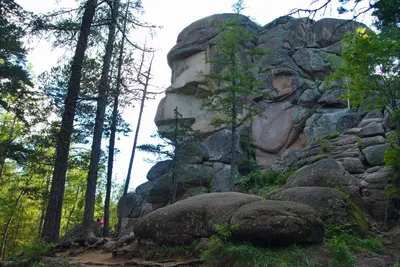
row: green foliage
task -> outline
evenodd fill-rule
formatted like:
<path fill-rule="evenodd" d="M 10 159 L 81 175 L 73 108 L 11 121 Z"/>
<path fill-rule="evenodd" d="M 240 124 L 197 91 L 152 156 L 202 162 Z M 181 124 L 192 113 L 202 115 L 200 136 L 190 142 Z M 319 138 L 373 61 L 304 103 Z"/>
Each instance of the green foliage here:
<path fill-rule="evenodd" d="M 335 131 L 331 133 L 328 135 L 329 140 L 330 139 L 332 139 L 340 136 L 340 133 L 337 131 Z"/>
<path fill-rule="evenodd" d="M 215 237 L 221 239 L 224 241 L 229 241 L 232 235 L 232 231 L 237 230 L 241 227 L 240 226 L 239 224 L 215 224 L 213 226 L 216 233 Z"/>
<path fill-rule="evenodd" d="M 397 100 L 400 95 L 400 79 L 397 74 L 399 70 L 398 61 L 400 53 L 400 41 L 397 39 L 388 39 L 364 28 L 359 28 L 356 32 L 346 35 L 343 41 L 342 64 L 338 64 L 334 67 L 335 71 L 328 79 L 328 81 L 334 80 L 341 81 L 348 90 L 346 97 L 349 97 L 352 105 L 358 106 L 367 102 L 369 108 L 384 109 L 388 107 L 393 111 L 397 111 Z"/>
<path fill-rule="evenodd" d="M 346 244 L 345 240 L 340 237 L 335 236 L 331 239 L 330 244 L 333 252 L 334 258 L 332 259 L 331 266 L 334 267 L 351 267 L 356 266 L 356 260 L 355 256 L 351 253 L 347 245 Z"/>
<path fill-rule="evenodd" d="M 380 254 L 384 254 L 384 250 L 382 244 L 378 239 L 374 238 L 367 238 L 361 237 L 355 233 L 351 229 L 351 225 L 326 225 L 325 229 L 326 229 L 325 237 L 335 244 L 332 245 L 337 245 L 338 251 L 342 251 L 345 255 L 346 254 L 344 249 L 341 247 L 345 246 L 352 250 L 356 250 L 364 252 L 372 252 Z"/>
<path fill-rule="evenodd" d="M 163 260 L 172 258 L 177 257 L 195 257 L 199 255 L 199 253 L 197 249 L 196 251 L 197 246 L 197 242 L 194 242 L 187 246 L 165 246 L 165 245 L 152 249 L 145 257 L 149 259 L 163 259 Z"/>
<path fill-rule="evenodd" d="M 260 171 L 258 166 L 254 165 L 254 169 L 247 173 L 240 174 L 236 183 L 238 191 L 246 193 L 256 190 L 259 194 L 264 195 L 273 190 L 281 188 L 286 182 L 289 177 L 293 174 L 295 170 L 293 169 L 283 173 L 276 171 L 270 171 L 264 172 Z"/>
<path fill-rule="evenodd" d="M 49 244 L 47 243 L 43 240 L 37 240 L 35 241 L 30 243 L 23 246 L 23 252 L 19 254 L 13 256 L 7 259 L 12 261 L 19 260 L 29 259 L 31 263 L 30 262 L 30 266 L 41 266 L 39 265 L 39 261 L 45 257 L 47 255 L 49 255 L 49 251 L 55 246 L 53 244 Z"/>
<path fill-rule="evenodd" d="M 219 28 L 222 32 L 215 46 L 216 54 L 210 58 L 206 58 L 207 63 L 217 66 L 221 70 L 208 74 L 200 73 L 199 75 L 204 77 L 210 89 L 208 96 L 202 103 L 202 107 L 210 111 L 216 112 L 218 115 L 213 118 L 212 123 L 215 127 L 224 126 L 236 126 L 241 125 L 255 116 L 260 114 L 261 110 L 255 105 L 253 105 L 249 95 L 260 95 L 265 97 L 269 97 L 269 95 L 260 90 L 261 82 L 256 80 L 249 70 L 254 66 L 247 62 L 253 62 L 253 58 L 260 56 L 266 52 L 261 49 L 248 49 L 245 44 L 254 38 L 253 34 L 247 31 L 242 25 L 244 17 L 237 13 L 231 18 L 226 20 Z"/>
<path fill-rule="evenodd" d="M 157 156 L 157 160 L 162 160 L 171 159 L 172 163 L 168 170 L 171 175 L 170 191 L 171 193 L 171 202 L 173 203 L 175 200 L 177 189 L 177 181 L 180 174 L 185 171 L 182 163 L 187 157 L 196 156 L 203 156 L 200 145 L 200 143 L 203 139 L 203 135 L 200 131 L 192 129 L 193 120 L 183 119 L 181 114 L 179 112 L 177 107 L 174 108 L 174 115 L 173 128 L 168 132 L 159 133 L 152 137 L 158 138 L 163 142 L 157 145 L 151 144 L 139 145 L 136 149 L 150 153 Z"/>
<path fill-rule="evenodd" d="M 307 266 L 309 267 L 316 266 L 313 261 L 306 258 L 302 249 L 296 246 L 292 246 L 278 249 L 270 249 L 254 246 L 249 243 L 235 243 L 231 242 L 231 231 L 241 226 L 238 225 L 213 225 L 217 233 L 211 237 L 207 250 L 203 251 L 200 258 L 207 264 L 214 266 L 249 266 L 270 267 L 274 266 L 301 267 Z"/>

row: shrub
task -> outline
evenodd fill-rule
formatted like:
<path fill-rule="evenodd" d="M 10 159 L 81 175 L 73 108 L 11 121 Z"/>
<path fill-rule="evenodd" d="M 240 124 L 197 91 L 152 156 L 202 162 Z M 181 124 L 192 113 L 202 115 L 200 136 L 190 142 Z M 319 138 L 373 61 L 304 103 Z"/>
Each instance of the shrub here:
<path fill-rule="evenodd" d="M 326 225 L 325 229 L 326 229 L 325 237 L 330 240 L 330 244 L 334 255 L 332 266 L 354 266 L 355 262 L 355 257 L 351 254 L 351 250 L 356 250 L 364 252 L 372 252 L 380 254 L 383 254 L 384 252 L 383 246 L 379 240 L 374 238 L 363 238 L 354 233 L 351 229 L 351 225 L 347 224 L 345 225 Z"/>
<path fill-rule="evenodd" d="M 356 261 L 355 257 L 350 251 L 347 245 L 345 240 L 340 236 L 335 236 L 331 239 L 330 244 L 333 252 L 334 258 L 333 257 L 331 266 L 334 267 L 348 266 L 348 267 L 352 266 L 356 266 Z"/>
<path fill-rule="evenodd" d="M 329 139 L 332 139 L 340 136 L 340 133 L 337 131 L 330 133 L 328 136 Z"/>
<path fill-rule="evenodd" d="M 199 253 L 196 249 L 197 245 L 197 242 L 193 242 L 193 243 L 187 246 L 166 246 L 164 245 L 157 248 L 152 249 L 152 251 L 147 255 L 145 255 L 146 258 L 151 259 L 168 259 L 176 257 L 194 257 L 199 255 Z"/>
<path fill-rule="evenodd" d="M 239 175 L 238 179 L 237 184 L 238 191 L 246 193 L 251 190 L 256 190 L 260 194 L 264 194 L 269 192 L 273 190 L 281 188 L 286 182 L 288 178 L 292 175 L 295 170 L 290 170 L 284 173 L 273 171 L 263 172 L 258 169 L 258 170 L 250 172 L 246 175 Z"/>
<path fill-rule="evenodd" d="M 239 267 L 246 266 L 257 266 L 261 267 L 284 266 L 290 267 L 305 266 L 311 267 L 315 266 L 312 260 L 306 258 L 302 249 L 296 246 L 292 246 L 278 249 L 269 249 L 261 247 L 256 247 L 249 243 L 234 243 L 230 240 L 232 235 L 231 231 L 236 228 L 241 227 L 238 225 L 214 225 L 214 229 L 216 230 L 216 234 L 212 236 L 207 250 L 203 251 L 200 258 L 207 264 L 213 266 L 235 266 Z"/>

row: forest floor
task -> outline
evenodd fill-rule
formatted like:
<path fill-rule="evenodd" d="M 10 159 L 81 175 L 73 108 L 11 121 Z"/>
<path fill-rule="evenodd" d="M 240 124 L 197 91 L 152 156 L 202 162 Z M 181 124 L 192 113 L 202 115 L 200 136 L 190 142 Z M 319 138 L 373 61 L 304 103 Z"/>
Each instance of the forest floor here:
<path fill-rule="evenodd" d="M 72 257 L 66 257 L 62 254 L 56 255 L 59 257 L 64 257 L 72 265 L 79 267 L 107 266 L 116 266 L 120 267 L 131 266 L 151 266 L 158 267 L 197 266 L 201 266 L 197 260 L 179 259 L 175 259 L 160 261 L 149 261 L 139 258 L 133 258 L 129 255 L 118 255 L 114 258 L 111 252 L 105 252 L 102 250 L 89 250 L 85 252 Z"/>

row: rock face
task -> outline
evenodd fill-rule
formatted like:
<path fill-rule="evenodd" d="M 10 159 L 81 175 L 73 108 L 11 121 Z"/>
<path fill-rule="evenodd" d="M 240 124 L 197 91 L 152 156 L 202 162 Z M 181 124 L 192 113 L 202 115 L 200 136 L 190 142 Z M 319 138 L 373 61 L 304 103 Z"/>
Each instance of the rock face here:
<path fill-rule="evenodd" d="M 235 237 L 244 240 L 249 239 L 268 244 L 287 244 L 313 242 L 322 242 L 324 233 L 323 223 L 311 207 L 293 202 L 281 201 L 269 201 L 255 196 L 231 192 L 229 193 L 213 193 L 192 197 L 164 208 L 159 209 L 135 221 L 134 226 L 134 231 L 137 237 L 144 239 L 150 239 L 158 244 L 175 245 L 188 244 L 203 237 L 209 237 L 215 232 L 213 226 L 217 224 L 240 224 L 239 229 L 232 232 Z"/>
<path fill-rule="evenodd" d="M 315 21 L 305 18 L 281 17 L 262 27 L 256 24 L 244 16 L 240 16 L 238 23 L 256 37 L 242 46 L 266 49 L 267 53 L 254 62 L 255 67 L 253 71 L 254 76 L 262 83 L 261 89 L 275 96 L 270 100 L 258 100 L 257 105 L 264 111 L 262 116 L 255 119 L 251 124 L 252 140 L 254 146 L 266 153 L 279 154 L 296 142 L 310 117 L 312 122 L 305 132 L 307 139 L 313 139 L 322 132 L 326 134 L 345 127 L 350 128 L 354 126 L 342 124 L 343 117 L 350 116 L 344 109 L 347 105 L 346 101 L 338 100 L 338 96 L 345 90 L 335 85 L 326 86 L 321 81 L 332 71 L 327 57 L 337 57 L 340 53 L 340 42 L 345 33 L 354 29 L 361 24 L 353 22 L 340 26 L 344 21 L 335 19 L 323 19 L 319 21 Z M 168 55 L 168 63 L 172 70 L 171 85 L 167 90 L 165 98 L 160 102 L 155 122 L 161 131 L 168 129 L 168 125 L 173 117 L 173 110 L 176 105 L 184 118 L 194 119 L 193 127 L 207 133 L 217 130 L 209 124 L 214 114 L 201 110 L 202 90 L 208 88 L 203 78 L 198 75 L 199 71 L 205 74 L 218 70 L 218 66 L 203 61 L 207 57 L 212 57 L 215 53 L 214 46 L 222 32 L 218 26 L 234 15 L 231 14 L 217 14 L 199 20 L 186 27 L 178 36 L 176 45 L 172 48 Z M 323 114 L 316 118 L 313 114 Z M 351 121 L 356 124 L 358 120 Z"/>
<path fill-rule="evenodd" d="M 332 158 L 329 157 L 324 159 L 320 160 L 315 163 L 302 167 L 291 176 L 290 176 L 285 185 L 284 188 L 303 187 L 314 187 L 312 186 L 321 187 L 336 187 L 352 185 L 357 183 L 356 179 L 349 174 L 339 163 Z"/>
<path fill-rule="evenodd" d="M 271 200 L 291 201 L 307 205 L 313 208 L 317 213 L 319 217 L 323 220 L 325 224 L 334 224 L 338 225 L 349 224 L 358 225 L 359 222 L 355 222 L 357 215 L 360 216 L 360 211 L 352 204 L 344 193 L 335 188 L 321 187 L 296 187 L 276 192 L 272 192 L 269 197 Z"/>
<path fill-rule="evenodd" d="M 225 128 L 215 128 L 209 123 L 215 115 L 201 108 L 205 90 L 211 90 L 199 72 L 206 74 L 219 70 L 221 66 L 205 62 L 204 58 L 216 56 L 215 45 L 222 32 L 219 26 L 234 15 L 230 14 L 217 14 L 199 20 L 186 27 L 179 35 L 176 44 L 168 53 L 168 63 L 172 70 L 171 83 L 158 107 L 155 122 L 161 132 L 170 132 L 174 115 L 173 111 L 177 106 L 183 118 L 193 121 L 192 128 L 202 131 L 207 138 L 201 143 L 202 155 L 182 160 L 186 163 L 179 171 L 177 182 L 177 201 L 196 196 L 200 198 L 207 193 L 234 191 L 234 182 L 230 178 L 230 161 L 233 152 L 243 159 L 251 159 L 253 147 L 255 159 L 262 170 L 286 171 L 293 168 L 298 170 L 288 179 L 283 191 L 273 197 L 274 199 L 295 201 L 315 208 L 324 221 L 347 220 L 344 215 L 350 204 L 346 204 L 337 191 L 339 189 L 347 194 L 350 201 L 373 218 L 382 221 L 385 216 L 385 187 L 392 175 L 383 169 L 383 154 L 388 147 L 386 136 L 391 131 L 387 116 L 377 109 L 368 113 L 361 109 L 348 109 L 348 102 L 339 98 L 346 90 L 334 82 L 327 84 L 322 81 L 331 73 L 330 59 L 338 60 L 341 53 L 340 41 L 346 33 L 362 25 L 355 22 L 348 23 L 337 19 L 323 19 L 316 21 L 304 18 L 281 17 L 261 27 L 244 16 L 239 17 L 240 25 L 256 36 L 243 44 L 243 48 L 264 48 L 267 52 L 255 61 L 251 73 L 262 84 L 261 89 L 273 95 L 272 99 L 255 98 L 253 103 L 262 109 L 262 114 L 241 128 L 235 151 L 231 151 L 229 139 L 230 130 Z M 130 226 L 138 218 L 154 210 L 147 218 L 154 216 L 169 216 L 169 206 L 161 210 L 168 211 L 167 215 L 157 210 L 170 203 L 172 183 L 169 161 L 156 164 L 147 175 L 149 181 L 139 186 L 128 201 L 121 201 L 122 219 Z M 161 229 L 148 230 L 152 237 L 162 243 L 171 242 L 166 240 L 179 235 L 180 244 L 199 236 L 211 236 L 212 225 L 194 226 L 188 235 L 172 234 L 166 238 L 154 237 Z M 262 212 L 275 212 L 273 203 L 247 209 L 263 217 Z M 306 242 L 315 231 L 308 229 L 306 235 L 295 238 Z M 245 221 L 241 223 L 258 225 L 260 221 Z M 269 231 L 264 238 L 274 240 Z M 292 212 L 291 207 L 285 204 L 286 212 Z M 302 197 L 302 188 L 310 194 Z M 331 204 L 325 194 L 337 202 Z M 329 202 L 315 204 L 316 199 Z M 139 220 L 140 229 L 145 229 L 143 223 Z M 237 208 L 242 209 L 242 203 Z M 177 202 L 174 206 L 180 207 Z M 261 226 L 270 229 L 267 225 Z"/>

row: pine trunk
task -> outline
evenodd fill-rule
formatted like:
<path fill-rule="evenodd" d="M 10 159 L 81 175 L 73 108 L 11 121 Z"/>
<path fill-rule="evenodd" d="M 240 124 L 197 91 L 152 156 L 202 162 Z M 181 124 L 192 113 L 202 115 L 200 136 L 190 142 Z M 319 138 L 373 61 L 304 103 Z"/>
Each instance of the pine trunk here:
<path fill-rule="evenodd" d="M 61 126 L 57 139 L 56 156 L 50 193 L 42 235 L 43 239 L 50 243 L 54 243 L 58 240 L 61 220 L 63 197 L 64 197 L 65 183 L 72 132 L 78 96 L 80 90 L 81 72 L 91 26 L 95 12 L 97 0 L 88 0 L 86 3 L 81 25 L 79 37 L 71 69 L 71 74 L 68 86 L 68 92 L 65 101 L 65 108 L 62 119 Z"/>
<path fill-rule="evenodd" d="M 94 215 L 95 197 L 98 174 L 98 170 L 101 154 L 101 145 L 105 116 L 105 112 L 107 104 L 107 94 L 109 90 L 109 74 L 115 38 L 115 33 L 116 25 L 113 18 L 109 28 L 109 31 L 104 58 L 101 77 L 100 80 L 96 114 L 93 138 L 87 184 L 84 215 L 84 226 L 88 229 L 90 224 L 94 221 Z M 116 19 L 119 1 L 115 1 L 112 10 L 112 17 Z"/>
<path fill-rule="evenodd" d="M 117 72 L 116 86 L 114 98 L 112 118 L 111 127 L 111 131 L 109 143 L 109 147 L 108 162 L 107 173 L 106 194 L 104 208 L 104 217 L 103 236 L 106 237 L 109 235 L 109 223 L 111 191 L 114 157 L 115 143 L 116 131 L 118 123 L 118 112 L 120 89 L 121 83 L 120 83 L 123 61 L 124 46 L 125 40 L 124 35 L 126 30 L 127 18 L 126 20 L 129 5 L 129 1 L 128 1 L 126 10 L 125 15 L 122 38 L 120 47 Z"/>
<path fill-rule="evenodd" d="M 148 72 L 147 70 L 147 75 L 145 75 L 145 80 L 142 98 L 141 99 L 141 103 L 138 120 L 135 133 L 133 147 L 132 145 L 132 150 L 129 165 L 126 181 L 125 180 L 124 194 L 122 195 L 126 195 L 128 190 L 130 181 L 132 168 L 137 144 L 138 138 L 144 107 L 145 102 L 147 95 L 147 91 L 149 83 L 151 72 L 152 64 L 154 57 L 154 53 L 153 56 L 150 62 Z M 144 56 L 146 52 L 144 50 L 143 52 L 141 62 L 138 75 L 142 75 L 142 69 L 144 62 L 145 58 Z"/>

